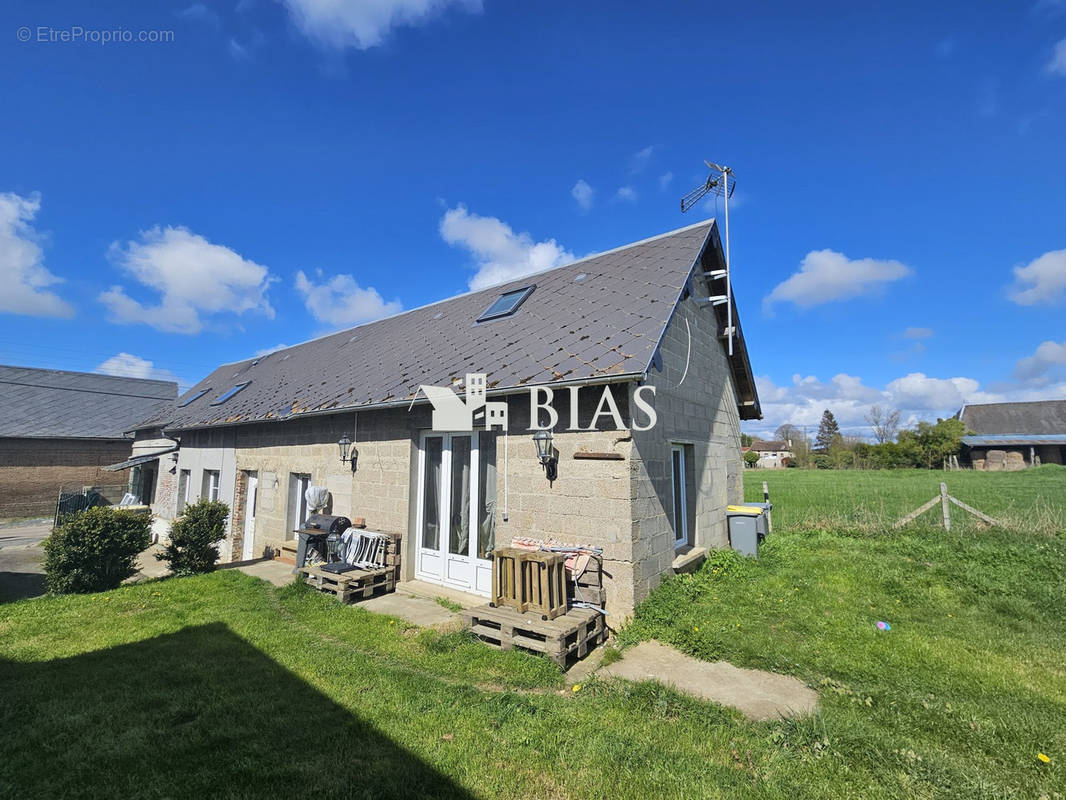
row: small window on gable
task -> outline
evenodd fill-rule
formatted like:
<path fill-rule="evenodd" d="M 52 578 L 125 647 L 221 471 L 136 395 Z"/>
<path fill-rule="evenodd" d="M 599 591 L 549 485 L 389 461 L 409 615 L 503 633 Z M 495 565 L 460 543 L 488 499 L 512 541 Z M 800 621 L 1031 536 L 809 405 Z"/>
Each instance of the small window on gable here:
<path fill-rule="evenodd" d="M 246 387 L 251 381 L 236 385 L 221 395 L 212 402 L 212 405 L 219 405 L 227 401 Z"/>
<path fill-rule="evenodd" d="M 178 407 L 186 407 L 207 393 L 211 389 L 208 387 L 196 392 L 180 403 Z"/>
<path fill-rule="evenodd" d="M 506 292 L 501 295 L 477 318 L 476 322 L 483 322 L 513 314 L 530 295 L 536 287 L 534 284 Z"/>

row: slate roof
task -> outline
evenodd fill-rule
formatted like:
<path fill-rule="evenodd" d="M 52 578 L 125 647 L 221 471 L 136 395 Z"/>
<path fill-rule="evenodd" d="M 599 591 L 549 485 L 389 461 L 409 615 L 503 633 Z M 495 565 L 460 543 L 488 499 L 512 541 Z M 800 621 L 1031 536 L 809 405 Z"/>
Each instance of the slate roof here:
<path fill-rule="evenodd" d="M 996 435 L 1009 434 L 1019 436 L 1032 436 L 1066 434 L 1066 400 L 1050 400 L 1048 401 L 1020 402 L 968 405 L 960 411 L 960 418 L 973 433 L 979 435 Z"/>
<path fill-rule="evenodd" d="M 658 343 L 697 262 L 720 263 L 720 246 L 713 219 L 561 267 L 402 313 L 255 358 L 221 366 L 198 383 L 163 414 L 138 426 L 175 430 L 244 423 L 410 402 L 418 394 L 419 384 L 449 386 L 469 373 L 485 372 L 489 395 L 540 384 L 605 381 L 645 374 L 656 352 Z M 749 400 L 741 414 L 759 415 L 758 400 L 742 337 L 737 337 L 734 367 L 740 397 Z M 474 322 L 502 293 L 532 284 L 537 288 L 513 315 L 478 324 Z M 212 405 L 219 396 L 244 381 L 250 384 L 224 403 Z M 179 404 L 209 389 L 183 408 Z M 724 307 L 706 313 L 725 314 Z"/>
<path fill-rule="evenodd" d="M 772 441 L 754 441 L 751 446 L 751 449 L 760 452 L 768 452 L 789 451 L 790 449 L 788 442 L 781 440 L 776 440 Z"/>
<path fill-rule="evenodd" d="M 170 405 L 177 395 L 177 384 L 173 382 L 11 366 L 0 366 L 0 437 L 119 439 L 138 422 Z"/>

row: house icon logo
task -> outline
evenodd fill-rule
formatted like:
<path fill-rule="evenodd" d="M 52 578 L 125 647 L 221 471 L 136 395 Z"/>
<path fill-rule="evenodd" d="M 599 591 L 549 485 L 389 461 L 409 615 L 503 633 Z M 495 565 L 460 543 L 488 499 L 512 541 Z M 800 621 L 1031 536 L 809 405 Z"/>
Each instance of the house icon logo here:
<path fill-rule="evenodd" d="M 430 401 L 433 407 L 432 416 L 432 429 L 436 432 L 461 431 L 473 431 L 475 427 L 483 425 L 486 430 L 497 427 L 503 431 L 507 431 L 507 403 L 498 401 L 490 402 L 486 401 L 486 375 L 482 373 L 473 373 L 465 375 L 465 403 L 452 389 L 429 385 L 420 385 L 420 389 Z"/>

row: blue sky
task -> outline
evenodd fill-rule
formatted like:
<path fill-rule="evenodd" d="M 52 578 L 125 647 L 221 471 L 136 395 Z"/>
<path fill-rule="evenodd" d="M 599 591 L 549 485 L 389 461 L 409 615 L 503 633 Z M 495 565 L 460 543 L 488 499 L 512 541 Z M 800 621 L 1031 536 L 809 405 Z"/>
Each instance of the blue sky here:
<path fill-rule="evenodd" d="M 902 408 L 907 420 L 950 414 L 963 402 L 1066 396 L 1066 1 L 773 4 L 506 2 L 499 0 L 255 0 L 85 3 L 17 0 L 0 12 L 4 124 L 0 130 L 0 363 L 198 379 L 215 365 L 686 225 L 717 212 L 713 205 L 681 215 L 677 199 L 705 179 L 704 158 L 732 165 L 739 178 L 731 216 L 735 288 L 767 418 L 752 431 L 770 431 L 783 422 L 814 425 L 826 406 L 857 432 L 871 403 Z"/>

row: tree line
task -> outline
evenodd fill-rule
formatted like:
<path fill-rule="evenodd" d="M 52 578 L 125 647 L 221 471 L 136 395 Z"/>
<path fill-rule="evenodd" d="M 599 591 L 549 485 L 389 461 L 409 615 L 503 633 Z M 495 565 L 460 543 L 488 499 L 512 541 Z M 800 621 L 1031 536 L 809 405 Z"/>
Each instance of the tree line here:
<path fill-rule="evenodd" d="M 846 469 L 941 468 L 962 450 L 961 438 L 968 433 L 964 424 L 956 418 L 937 419 L 936 423 L 921 421 L 911 428 L 900 428 L 901 412 L 897 409 L 884 409 L 876 405 L 864 416 L 873 433 L 873 443 L 859 436 L 843 435 L 832 412 L 826 408 L 813 438 L 809 438 L 805 429 L 786 423 L 777 428 L 774 438 L 791 443 L 792 457 L 787 465 L 799 468 Z M 749 446 L 759 439 L 745 434 L 742 438 L 742 445 Z M 752 466 L 756 460 L 746 454 L 745 459 Z"/>

